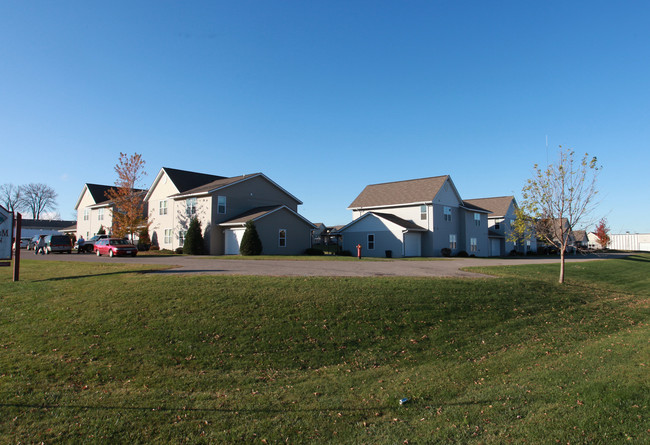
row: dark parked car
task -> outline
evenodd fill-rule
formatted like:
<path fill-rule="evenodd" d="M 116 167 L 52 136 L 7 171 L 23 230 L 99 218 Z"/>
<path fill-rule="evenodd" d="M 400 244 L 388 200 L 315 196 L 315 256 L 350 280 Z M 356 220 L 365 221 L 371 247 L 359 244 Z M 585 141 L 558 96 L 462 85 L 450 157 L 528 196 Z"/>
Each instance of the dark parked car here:
<path fill-rule="evenodd" d="M 117 256 L 137 256 L 137 248 L 126 239 L 112 238 L 104 238 L 95 242 L 94 248 L 97 256 L 106 255 L 110 257 Z"/>
<path fill-rule="evenodd" d="M 45 253 L 48 254 L 53 252 L 64 253 L 62 252 L 71 253 L 72 249 L 72 243 L 70 238 L 66 235 L 48 235 L 45 239 Z"/>

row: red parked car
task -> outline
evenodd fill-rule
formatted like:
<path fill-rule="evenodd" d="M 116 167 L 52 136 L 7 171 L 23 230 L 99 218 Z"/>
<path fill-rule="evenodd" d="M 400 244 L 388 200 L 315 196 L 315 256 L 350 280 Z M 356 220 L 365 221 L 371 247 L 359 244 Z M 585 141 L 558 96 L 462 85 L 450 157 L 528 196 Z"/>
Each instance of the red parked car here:
<path fill-rule="evenodd" d="M 95 242 L 94 249 L 97 256 L 106 255 L 110 257 L 117 256 L 126 256 L 126 255 L 135 257 L 137 254 L 137 248 L 126 239 L 112 238 L 104 238 Z"/>

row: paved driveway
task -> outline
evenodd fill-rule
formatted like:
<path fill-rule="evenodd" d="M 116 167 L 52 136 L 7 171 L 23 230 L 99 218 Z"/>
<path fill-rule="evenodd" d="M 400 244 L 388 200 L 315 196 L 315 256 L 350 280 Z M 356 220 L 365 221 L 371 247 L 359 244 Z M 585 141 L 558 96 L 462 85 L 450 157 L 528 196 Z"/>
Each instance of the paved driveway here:
<path fill-rule="evenodd" d="M 401 276 L 424 277 L 486 277 L 484 275 L 462 271 L 465 267 L 555 263 L 559 262 L 558 257 L 502 258 L 457 258 L 414 261 L 402 260 L 362 261 L 311 261 L 272 259 L 274 260 L 243 260 L 223 259 L 194 256 L 145 256 L 117 258 L 99 257 L 89 254 L 65 254 L 35 255 L 30 252 L 22 251 L 21 259 L 36 259 L 40 261 L 57 261 L 116 262 L 130 264 L 150 264 L 175 266 L 171 269 L 154 273 L 164 274 L 251 275 L 274 276 Z M 594 255 L 567 258 L 567 262 L 577 262 L 599 260 L 627 256 L 620 254 L 611 254 L 607 255 Z"/>

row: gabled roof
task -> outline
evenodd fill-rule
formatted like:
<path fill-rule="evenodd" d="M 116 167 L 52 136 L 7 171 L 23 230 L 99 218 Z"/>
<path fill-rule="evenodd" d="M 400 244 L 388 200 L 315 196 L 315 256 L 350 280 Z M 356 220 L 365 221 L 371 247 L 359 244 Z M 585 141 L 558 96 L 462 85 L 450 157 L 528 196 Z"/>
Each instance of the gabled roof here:
<path fill-rule="evenodd" d="M 200 186 L 172 196 L 174 198 L 178 198 L 209 194 L 230 186 L 258 177 L 263 178 L 291 198 L 296 201 L 297 204 L 303 204 L 300 200 L 262 173 L 254 173 L 245 175 L 227 178 L 221 178 Z"/>
<path fill-rule="evenodd" d="M 491 213 L 491 211 L 479 206 L 472 204 L 467 201 L 463 201 L 461 207 L 467 210 L 469 210 L 475 212 L 487 213 Z"/>
<path fill-rule="evenodd" d="M 166 167 L 162 167 L 155 179 L 144 199 L 145 201 L 149 199 L 150 195 L 165 173 L 180 193 L 183 193 L 194 188 L 198 187 L 219 179 L 223 179 L 225 177 L 214 175 L 194 172 Z"/>
<path fill-rule="evenodd" d="M 409 180 L 376 184 L 366 186 L 359 196 L 349 205 L 348 209 L 389 206 L 393 205 L 431 202 L 435 197 L 446 182 L 450 179 L 449 175 Z"/>
<path fill-rule="evenodd" d="M 426 228 L 419 226 L 411 221 L 406 220 L 391 214 L 382 213 L 378 212 L 368 212 L 344 226 L 334 231 L 337 232 L 341 232 L 345 230 L 360 221 L 371 215 L 384 219 L 403 228 L 406 231 L 417 231 L 426 232 L 427 230 Z"/>
<path fill-rule="evenodd" d="M 514 201 L 516 206 L 516 202 L 513 196 L 505 196 L 501 197 L 494 197 L 463 200 L 467 204 L 471 204 L 490 211 L 493 214 L 489 217 L 501 217 L 505 216 L 508 211 L 510 204 Z"/>
<path fill-rule="evenodd" d="M 219 179 L 223 179 L 226 177 L 214 175 L 194 172 L 170 168 L 168 167 L 163 167 L 163 169 L 179 191 L 179 193 L 183 193 L 187 191 Z"/>
<path fill-rule="evenodd" d="M 108 201 L 108 199 L 106 196 L 106 192 L 114 186 L 107 185 L 103 185 L 86 183 L 84 186 L 75 206 L 75 209 L 78 209 L 85 192 L 88 191 L 95 204 L 99 204 Z"/>
<path fill-rule="evenodd" d="M 285 209 L 297 217 L 301 219 L 306 223 L 313 228 L 315 228 L 315 226 L 305 218 L 288 207 L 284 205 L 277 205 L 275 206 L 266 206 L 254 208 L 243 213 L 230 220 L 220 223 L 219 226 L 244 226 L 249 220 L 256 221 L 280 210 Z"/>

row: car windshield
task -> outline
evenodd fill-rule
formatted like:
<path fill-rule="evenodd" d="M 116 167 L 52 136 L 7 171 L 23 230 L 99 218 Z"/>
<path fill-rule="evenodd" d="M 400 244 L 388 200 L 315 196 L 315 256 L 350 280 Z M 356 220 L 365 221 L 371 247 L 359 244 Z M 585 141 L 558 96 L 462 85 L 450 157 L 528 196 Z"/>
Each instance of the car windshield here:
<path fill-rule="evenodd" d="M 120 239 L 114 239 L 116 240 L 111 240 L 110 243 L 112 245 L 127 245 L 131 244 L 126 240 Z"/>

